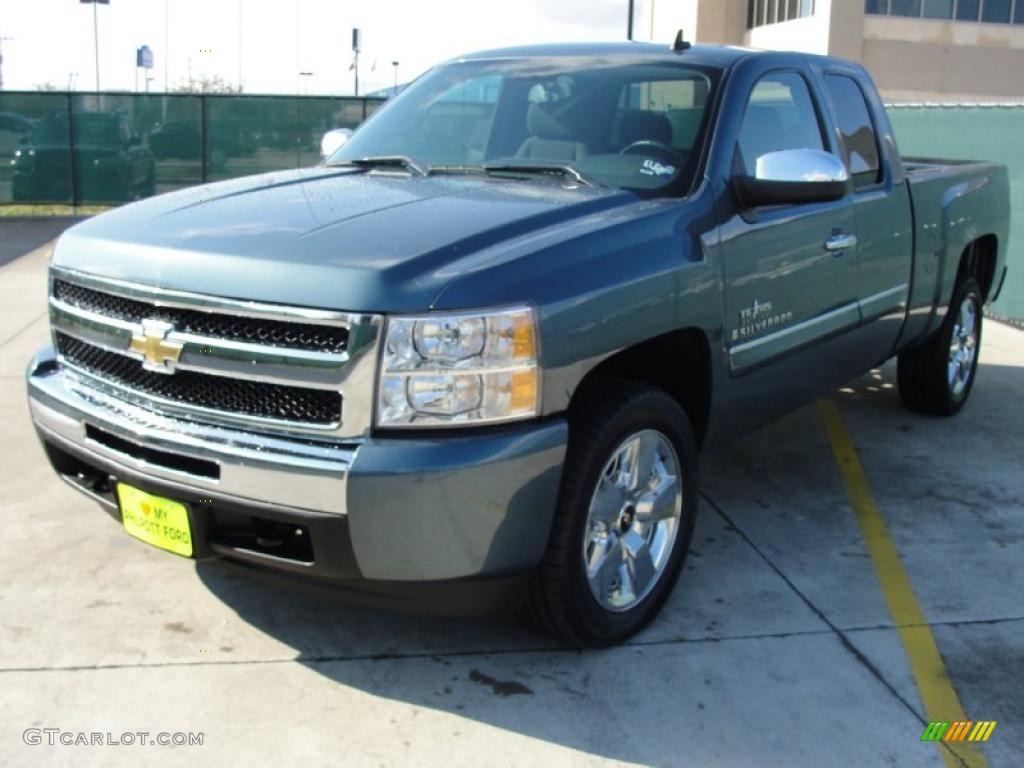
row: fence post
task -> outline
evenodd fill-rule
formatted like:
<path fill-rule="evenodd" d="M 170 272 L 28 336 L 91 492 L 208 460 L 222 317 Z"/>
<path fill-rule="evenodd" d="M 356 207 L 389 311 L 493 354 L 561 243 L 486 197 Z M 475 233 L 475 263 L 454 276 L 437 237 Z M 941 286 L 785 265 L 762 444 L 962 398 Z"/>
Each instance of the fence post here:
<path fill-rule="evenodd" d="M 68 142 L 69 172 L 68 179 L 71 187 L 70 191 L 71 205 L 74 208 L 80 205 L 77 177 L 74 121 L 73 111 L 73 95 L 69 90 L 66 95 L 66 100 L 68 124 Z"/>
<path fill-rule="evenodd" d="M 200 96 L 201 122 L 201 179 L 204 184 L 208 182 L 209 140 L 207 102 L 207 95 L 203 92 Z"/>

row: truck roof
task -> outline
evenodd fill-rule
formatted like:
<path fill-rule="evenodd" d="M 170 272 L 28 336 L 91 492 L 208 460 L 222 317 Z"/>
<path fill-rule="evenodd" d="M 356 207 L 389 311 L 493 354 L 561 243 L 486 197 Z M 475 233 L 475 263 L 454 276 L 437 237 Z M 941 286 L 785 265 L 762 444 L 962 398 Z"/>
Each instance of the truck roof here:
<path fill-rule="evenodd" d="M 456 60 L 480 60 L 509 58 L 558 57 L 588 57 L 619 58 L 632 60 L 641 59 L 668 62 L 688 62 L 696 65 L 722 69 L 727 68 L 741 59 L 754 56 L 790 59 L 795 55 L 810 59 L 827 60 L 831 58 L 812 54 L 768 51 L 736 46 L 703 44 L 694 45 L 682 52 L 674 52 L 669 43 L 625 42 L 552 43 L 510 47 L 480 51 L 457 57 Z"/>

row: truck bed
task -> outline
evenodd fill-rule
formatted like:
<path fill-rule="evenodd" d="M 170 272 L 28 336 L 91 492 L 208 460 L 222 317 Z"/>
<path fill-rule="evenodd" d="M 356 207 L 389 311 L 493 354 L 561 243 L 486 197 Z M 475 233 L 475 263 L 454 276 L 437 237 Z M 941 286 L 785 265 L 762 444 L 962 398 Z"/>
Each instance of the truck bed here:
<path fill-rule="evenodd" d="M 965 166 L 983 166 L 988 164 L 970 160 L 955 160 L 917 157 L 903 157 L 903 163 L 904 173 L 908 180 L 913 180 L 925 174 L 941 173 L 949 171 L 956 172 L 963 170 Z"/>
<path fill-rule="evenodd" d="M 1000 285 L 1005 263 L 1009 195 L 1007 171 L 1004 166 L 983 162 L 910 157 L 902 161 L 912 203 L 914 236 L 914 261 L 908 322 L 902 337 L 906 340 L 925 337 L 940 325 L 951 296 L 961 255 L 968 244 L 976 241 L 980 233 L 995 232 L 999 256 L 987 288 L 991 289 L 986 298 L 992 301 Z"/>

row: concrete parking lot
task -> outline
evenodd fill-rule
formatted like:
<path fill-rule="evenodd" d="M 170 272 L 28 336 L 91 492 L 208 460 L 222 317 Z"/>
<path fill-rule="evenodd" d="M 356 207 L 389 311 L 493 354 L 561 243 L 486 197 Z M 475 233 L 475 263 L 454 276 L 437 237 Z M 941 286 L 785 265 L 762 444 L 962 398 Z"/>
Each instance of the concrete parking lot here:
<path fill-rule="evenodd" d="M 156 550 L 126 536 L 108 516 L 54 478 L 34 438 L 25 403 L 22 369 L 35 348 L 46 341 L 44 254 L 38 248 L 66 223 L 0 221 L 0 402 L 3 535 L 0 550 L 0 765 L 132 765 L 171 762 L 338 765 L 588 765 L 626 763 L 673 766 L 1020 766 L 1024 753 L 1024 332 L 991 322 L 986 327 L 981 368 L 971 403 L 953 420 L 928 419 L 904 411 L 896 393 L 892 364 L 704 460 L 704 491 L 694 548 L 679 586 L 659 620 L 625 647 L 596 652 L 569 651 L 509 620 L 402 617 L 212 564 L 199 564 Z M 102 734 L 202 732 L 202 746 L 26 745 L 22 734 L 31 728 Z M 979 746 L 922 743 L 921 736 L 929 720 L 997 720 L 989 742 Z"/>

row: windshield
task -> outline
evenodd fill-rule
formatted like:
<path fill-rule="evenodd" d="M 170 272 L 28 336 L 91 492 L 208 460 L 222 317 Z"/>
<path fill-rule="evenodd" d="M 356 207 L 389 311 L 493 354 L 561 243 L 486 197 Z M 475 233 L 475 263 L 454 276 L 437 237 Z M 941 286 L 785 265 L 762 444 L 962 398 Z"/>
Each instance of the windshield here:
<path fill-rule="evenodd" d="M 688 189 L 700 151 L 708 106 L 717 73 L 677 62 L 624 62 L 619 59 L 554 57 L 546 58 L 456 61 L 439 67 L 421 77 L 374 115 L 327 161 L 334 165 L 370 158 L 403 156 L 432 172 L 469 173 L 504 169 L 513 175 L 533 167 L 568 167 L 601 184 L 612 187 L 639 190 Z"/>

